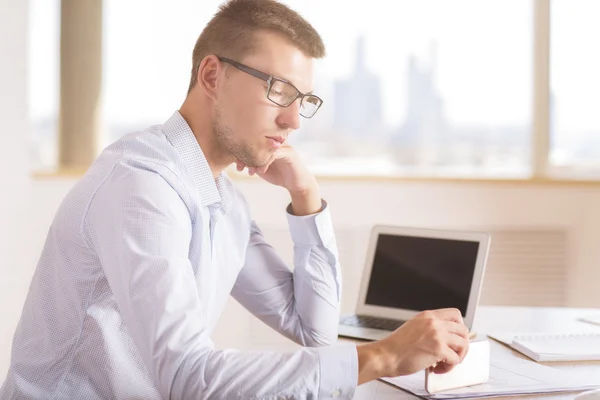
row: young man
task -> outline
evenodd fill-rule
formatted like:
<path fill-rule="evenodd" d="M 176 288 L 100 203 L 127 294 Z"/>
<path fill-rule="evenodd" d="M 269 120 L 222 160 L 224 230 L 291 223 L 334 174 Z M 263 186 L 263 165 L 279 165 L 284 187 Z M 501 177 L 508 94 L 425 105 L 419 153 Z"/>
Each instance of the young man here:
<path fill-rule="evenodd" d="M 457 309 L 424 312 L 381 341 L 362 345 L 335 345 L 339 312 L 341 279 L 336 247 L 327 204 L 321 199 L 317 182 L 285 140 L 300 124 L 300 116 L 313 117 L 322 100 L 313 94 L 313 59 L 324 56 L 324 45 L 315 30 L 295 12 L 273 0 L 234 0 L 224 4 L 199 37 L 194 50 L 191 83 L 186 101 L 164 125 L 126 136 L 106 149 L 62 203 L 52 224 L 15 336 L 9 373 L 0 393 L 0 399 L 166 399 L 309 398 L 352 397 L 356 385 L 384 376 L 408 374 L 435 366 L 438 372 L 449 370 L 466 355 L 468 332 Z M 286 210 L 295 251 L 293 274 L 266 242 L 252 219 L 247 203 L 222 172 L 231 163 L 289 191 L 291 203 Z M 258 318 L 305 348 L 291 353 L 215 350 L 210 335 L 230 294 Z"/>

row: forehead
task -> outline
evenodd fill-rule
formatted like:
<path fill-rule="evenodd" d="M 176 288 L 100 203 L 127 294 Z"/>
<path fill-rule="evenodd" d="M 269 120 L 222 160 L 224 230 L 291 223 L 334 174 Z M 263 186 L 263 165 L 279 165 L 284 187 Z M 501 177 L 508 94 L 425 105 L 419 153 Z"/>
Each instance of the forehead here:
<path fill-rule="evenodd" d="M 300 90 L 305 93 L 313 90 L 314 78 L 314 65 L 313 58 L 305 54 L 289 40 L 282 35 L 275 32 L 262 31 L 256 33 L 254 39 L 258 44 L 257 48 L 242 59 L 241 62 L 278 78 L 284 79 L 290 82 Z"/>

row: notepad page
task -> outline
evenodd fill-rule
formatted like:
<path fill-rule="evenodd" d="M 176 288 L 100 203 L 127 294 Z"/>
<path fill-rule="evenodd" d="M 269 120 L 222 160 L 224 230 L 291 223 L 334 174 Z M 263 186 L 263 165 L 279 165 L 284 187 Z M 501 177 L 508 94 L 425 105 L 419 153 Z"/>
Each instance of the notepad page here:
<path fill-rule="evenodd" d="M 589 334 L 552 334 L 524 335 L 514 337 L 513 341 L 521 343 L 532 351 L 539 354 L 555 354 L 578 355 L 583 355 L 600 354 L 600 334 L 591 333 Z"/>
<path fill-rule="evenodd" d="M 600 314 L 596 314 L 598 315 L 592 315 L 580 318 L 580 320 L 585 322 L 597 325 L 600 325 Z"/>

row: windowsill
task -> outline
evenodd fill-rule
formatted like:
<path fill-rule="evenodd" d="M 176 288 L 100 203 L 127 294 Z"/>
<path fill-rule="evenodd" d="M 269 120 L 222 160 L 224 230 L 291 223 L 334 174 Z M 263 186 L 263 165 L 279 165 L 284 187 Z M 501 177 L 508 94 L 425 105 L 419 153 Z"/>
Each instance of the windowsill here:
<path fill-rule="evenodd" d="M 317 174 L 317 179 L 322 182 L 395 182 L 418 183 L 463 184 L 481 184 L 488 185 L 493 184 L 535 186 L 539 185 L 542 186 L 552 185 L 557 186 L 571 186 L 600 187 L 600 179 L 558 178 L 545 178 L 539 177 L 531 178 L 503 178 L 481 177 L 444 177 L 422 176 L 395 176 L 373 175 L 323 175 Z M 34 181 L 59 180 L 71 179 L 76 180 L 82 177 L 86 171 L 84 170 L 61 170 L 57 171 L 32 171 L 31 177 Z M 260 178 L 256 176 L 249 176 L 245 173 L 241 173 L 231 169 L 228 176 L 235 181 L 244 181 L 259 180 Z"/>
<path fill-rule="evenodd" d="M 56 170 L 41 170 L 33 171 L 29 174 L 33 180 L 59 179 L 79 179 L 84 175 L 87 170 L 85 169 L 60 169 Z"/>

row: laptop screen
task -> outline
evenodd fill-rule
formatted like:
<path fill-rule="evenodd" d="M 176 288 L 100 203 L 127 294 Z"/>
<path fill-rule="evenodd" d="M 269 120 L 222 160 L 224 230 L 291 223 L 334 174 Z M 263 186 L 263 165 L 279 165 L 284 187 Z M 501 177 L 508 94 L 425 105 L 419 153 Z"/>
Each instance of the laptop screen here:
<path fill-rule="evenodd" d="M 458 308 L 465 316 L 480 242 L 448 239 L 430 238 L 380 234 L 377 241 L 374 259 L 366 296 L 366 304 L 370 305 L 418 311 L 450 307 Z"/>

